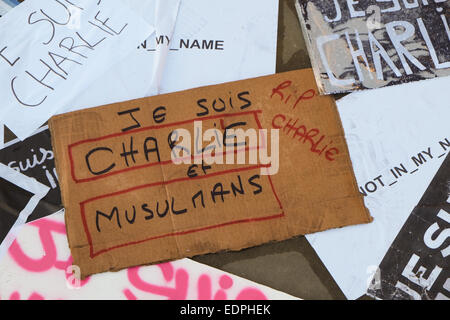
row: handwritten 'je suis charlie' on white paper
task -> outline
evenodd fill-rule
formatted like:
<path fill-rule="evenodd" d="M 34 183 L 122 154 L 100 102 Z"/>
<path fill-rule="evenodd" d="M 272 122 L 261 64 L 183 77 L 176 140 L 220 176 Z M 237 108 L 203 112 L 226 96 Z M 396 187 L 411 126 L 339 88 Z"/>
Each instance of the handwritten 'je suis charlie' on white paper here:
<path fill-rule="evenodd" d="M 0 119 L 22 140 L 30 135 L 50 118 L 58 109 L 62 108 L 94 81 L 102 81 L 100 76 L 109 68 L 124 58 L 154 32 L 154 28 L 120 1 L 66 0 L 28 0 L 12 10 L 0 20 L 0 95 L 2 103 L 0 107 Z"/>

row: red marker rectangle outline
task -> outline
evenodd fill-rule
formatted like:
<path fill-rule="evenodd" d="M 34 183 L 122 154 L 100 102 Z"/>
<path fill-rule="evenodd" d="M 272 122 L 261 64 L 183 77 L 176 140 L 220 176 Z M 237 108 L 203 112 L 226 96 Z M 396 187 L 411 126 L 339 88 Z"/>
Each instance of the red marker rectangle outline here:
<path fill-rule="evenodd" d="M 256 165 L 252 167 L 247 167 L 227 170 L 193 178 L 186 177 L 143 185 L 116 192 L 95 197 L 84 201 L 80 203 L 81 216 L 85 233 L 87 237 L 90 249 L 90 257 L 93 258 L 110 251 L 132 245 L 136 245 L 145 242 L 172 236 L 184 235 L 227 226 L 236 224 L 257 222 L 281 218 L 285 216 L 281 202 L 276 192 L 272 181 L 270 175 L 267 175 L 273 193 L 281 211 L 282 212 L 277 214 L 263 217 L 237 220 L 215 225 L 199 228 L 165 234 L 123 244 L 100 250 L 101 251 L 94 252 L 92 237 L 89 231 L 86 216 L 85 205 L 90 202 L 131 192 L 142 189 L 147 188 L 192 180 L 203 179 L 239 172 L 270 167 L 270 163 L 269 165 Z"/>
<path fill-rule="evenodd" d="M 195 122 L 201 120 L 210 120 L 226 118 L 237 116 L 243 116 L 251 114 L 255 117 L 259 129 L 262 129 L 261 124 L 258 118 L 258 113 L 262 113 L 262 110 L 254 110 L 245 112 L 216 115 L 205 117 L 199 117 L 192 119 L 159 125 L 155 125 L 118 133 L 106 135 L 101 137 L 82 140 L 71 144 L 68 147 L 68 153 L 72 180 L 76 183 L 82 183 L 89 182 L 109 177 L 110 176 L 157 165 L 167 165 L 173 163 L 172 160 L 161 161 L 159 162 L 147 163 L 147 164 L 119 170 L 91 178 L 78 179 L 75 174 L 75 169 L 72 150 L 73 148 L 83 144 L 105 140 L 111 138 L 143 132 L 144 131 L 161 129 Z M 242 150 L 243 151 L 248 151 L 248 147 Z"/>

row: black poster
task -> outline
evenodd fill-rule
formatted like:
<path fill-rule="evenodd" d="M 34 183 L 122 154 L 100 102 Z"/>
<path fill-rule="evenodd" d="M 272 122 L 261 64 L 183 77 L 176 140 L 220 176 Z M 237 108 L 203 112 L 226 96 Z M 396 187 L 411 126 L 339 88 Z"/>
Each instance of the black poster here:
<path fill-rule="evenodd" d="M 9 167 L 29 177 L 34 178 L 39 182 L 49 187 L 50 191 L 39 203 L 28 219 L 28 222 L 47 216 L 60 210 L 63 208 L 61 201 L 60 191 L 55 167 L 53 151 L 52 151 L 50 131 L 47 129 L 30 137 L 23 141 L 17 141 L 8 144 L 4 149 L 0 150 L 0 162 Z"/>
<path fill-rule="evenodd" d="M 449 277 L 450 255 L 450 155 L 448 155 L 443 164 L 427 189 L 424 195 L 402 228 L 382 261 L 378 272 L 373 280 L 368 292 L 372 296 L 382 299 L 412 299 L 421 300 L 450 299 L 450 281 Z"/>
<path fill-rule="evenodd" d="M 297 0 L 296 4 L 319 89 L 325 94 L 381 87 L 450 75 L 450 0 Z"/>
<path fill-rule="evenodd" d="M 19 217 L 20 214 L 25 207 L 28 203 L 34 194 L 25 190 L 10 182 L 0 177 L 0 243 L 3 241 Z"/>

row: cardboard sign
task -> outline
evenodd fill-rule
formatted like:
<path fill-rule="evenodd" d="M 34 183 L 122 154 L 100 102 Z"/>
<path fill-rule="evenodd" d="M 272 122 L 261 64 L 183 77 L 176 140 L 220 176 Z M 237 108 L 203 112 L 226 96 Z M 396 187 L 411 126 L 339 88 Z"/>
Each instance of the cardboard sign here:
<path fill-rule="evenodd" d="M 449 16 L 450 2 L 445 0 L 426 1 L 410 0 L 346 0 L 297 0 L 296 4 L 317 82 L 321 92 L 325 94 L 380 87 L 450 75 L 450 39 Z"/>
<path fill-rule="evenodd" d="M 51 144 L 50 132 L 46 126 L 36 133 L 23 141 L 16 139 L 6 144 L 5 148 L 0 150 L 0 162 L 17 171 L 36 180 L 51 189 L 48 193 L 39 203 L 33 212 L 28 218 L 28 222 L 39 219 L 54 213 L 62 209 L 62 205 L 58 180 L 54 160 L 54 156 Z"/>
<path fill-rule="evenodd" d="M 383 260 L 368 292 L 372 296 L 383 299 L 450 300 L 449 262 L 450 246 L 449 228 L 450 224 L 450 154 L 446 159 L 431 183 L 417 206 L 411 214 L 394 241 Z"/>
<path fill-rule="evenodd" d="M 152 34 L 154 29 L 121 2 L 80 0 L 76 1 L 27 0 L 0 19 L 0 84 L 2 88 L 0 114 L 1 121 L 22 140 L 32 134 L 52 116 L 59 109 L 66 107 L 74 97 L 87 88 L 104 73 L 116 63 L 127 57 L 141 42 Z"/>
<path fill-rule="evenodd" d="M 105 271 L 225 250 L 236 250 L 312 232 L 354 224 L 367 223 L 372 220 L 357 189 L 342 127 L 334 102 L 331 98 L 318 96 L 311 69 L 280 74 L 125 102 L 56 116 L 49 123 L 66 214 L 68 237 L 75 265 L 79 265 L 83 276 Z M 242 140 L 234 139 L 244 132 L 249 135 Z"/>

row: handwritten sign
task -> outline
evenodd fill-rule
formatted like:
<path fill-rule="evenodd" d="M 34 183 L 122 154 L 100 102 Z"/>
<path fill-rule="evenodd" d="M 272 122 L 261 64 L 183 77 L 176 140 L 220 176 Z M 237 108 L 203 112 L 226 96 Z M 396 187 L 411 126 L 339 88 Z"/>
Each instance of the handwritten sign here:
<path fill-rule="evenodd" d="M 1 122 L 0 124 L 0 148 L 1 150 L 4 146 L 4 126 Z"/>
<path fill-rule="evenodd" d="M 0 78 L 2 106 L 0 108 L 0 118 L 22 141 L 30 135 L 60 108 L 66 107 L 68 103 L 94 81 L 101 81 L 100 76 L 115 63 L 123 59 L 153 32 L 153 28 L 122 4 L 109 1 L 67 0 L 29 0 L 12 10 L 0 20 Z"/>
<path fill-rule="evenodd" d="M 50 188 L 50 190 L 47 194 L 39 203 L 33 212 L 28 218 L 28 222 L 39 219 L 54 213 L 62 209 L 62 205 L 58 180 L 54 160 L 54 155 L 52 150 L 50 133 L 48 128 L 44 127 L 38 132 L 23 141 L 16 139 L 6 144 L 5 148 L 0 150 L 0 162 L 28 177 L 36 179 L 37 181 Z"/>
<path fill-rule="evenodd" d="M 55 116 L 49 122 L 66 216 L 69 242 L 75 264 L 79 265 L 83 276 L 95 273 L 224 250 L 238 250 L 270 241 L 287 239 L 294 236 L 347 225 L 371 222 L 371 218 L 357 189 L 341 125 L 334 102 L 331 98 L 318 96 L 311 69 L 224 84 L 126 102 Z M 245 132 L 244 140 L 237 139 Z"/>
<path fill-rule="evenodd" d="M 450 35 L 449 18 L 450 2 L 446 0 L 346 0 L 297 0 L 297 7 L 320 91 L 325 94 L 380 87 L 450 75 Z"/>

